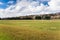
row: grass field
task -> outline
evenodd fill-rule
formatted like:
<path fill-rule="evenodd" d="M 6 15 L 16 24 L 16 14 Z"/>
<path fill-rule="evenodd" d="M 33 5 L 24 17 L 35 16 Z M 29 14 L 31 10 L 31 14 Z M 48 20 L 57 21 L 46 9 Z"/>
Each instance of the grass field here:
<path fill-rule="evenodd" d="M 60 20 L 0 20 L 0 40 L 60 40 Z"/>

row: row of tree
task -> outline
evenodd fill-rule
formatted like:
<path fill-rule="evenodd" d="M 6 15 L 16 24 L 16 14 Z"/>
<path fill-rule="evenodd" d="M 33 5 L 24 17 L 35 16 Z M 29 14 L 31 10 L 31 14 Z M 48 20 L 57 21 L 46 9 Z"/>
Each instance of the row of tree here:
<path fill-rule="evenodd" d="M 53 14 L 47 14 L 39 15 L 35 15 L 23 16 L 17 17 L 5 18 L 0 18 L 0 20 L 31 20 L 34 19 L 32 20 L 39 19 L 37 20 L 41 19 L 39 20 L 46 19 L 50 19 L 48 20 L 53 19 L 60 19 L 60 13 L 57 13 Z"/>

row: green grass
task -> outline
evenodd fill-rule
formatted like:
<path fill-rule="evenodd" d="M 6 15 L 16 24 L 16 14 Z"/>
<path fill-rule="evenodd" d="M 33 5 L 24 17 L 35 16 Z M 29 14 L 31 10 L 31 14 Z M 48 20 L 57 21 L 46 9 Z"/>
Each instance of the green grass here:
<path fill-rule="evenodd" d="M 60 40 L 60 20 L 0 20 L 0 40 Z"/>

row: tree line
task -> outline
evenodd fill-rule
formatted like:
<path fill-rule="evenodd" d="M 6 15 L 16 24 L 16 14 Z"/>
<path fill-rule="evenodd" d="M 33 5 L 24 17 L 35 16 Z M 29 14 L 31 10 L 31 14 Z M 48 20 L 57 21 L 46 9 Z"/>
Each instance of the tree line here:
<path fill-rule="evenodd" d="M 16 17 L 6 18 L 0 18 L 0 20 L 43 20 L 48 19 L 46 20 L 55 19 L 60 19 L 60 13 L 55 13 L 53 14 L 47 14 L 39 15 L 35 15 L 23 16 Z"/>

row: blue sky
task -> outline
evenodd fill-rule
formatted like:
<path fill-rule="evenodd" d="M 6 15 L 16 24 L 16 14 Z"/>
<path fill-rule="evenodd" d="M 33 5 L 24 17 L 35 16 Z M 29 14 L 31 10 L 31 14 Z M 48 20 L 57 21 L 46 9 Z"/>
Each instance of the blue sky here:
<path fill-rule="evenodd" d="M 8 7 L 8 6 L 12 5 L 16 3 L 16 0 L 0 0 L 0 2 L 3 4 L 0 4 L 0 8 L 4 8 L 3 9 Z M 7 2 L 12 1 L 14 2 L 12 4 Z"/>
<path fill-rule="evenodd" d="M 30 15 L 34 15 L 47 14 L 53 13 L 60 12 L 60 0 L 0 0 L 0 18 L 12 17 L 23 16 Z"/>
<path fill-rule="evenodd" d="M 0 4 L 0 8 L 4 9 L 10 6 L 10 5 L 13 5 L 16 4 L 16 2 L 17 0 L 0 0 L 0 1 L 2 4 Z M 32 0 L 32 1 L 38 1 L 39 3 L 43 3 L 44 5 L 48 5 L 48 1 L 42 1 L 42 0 Z M 13 1 L 13 3 L 9 3 L 9 1 Z M 31 0 L 30 0 L 31 1 Z"/>

